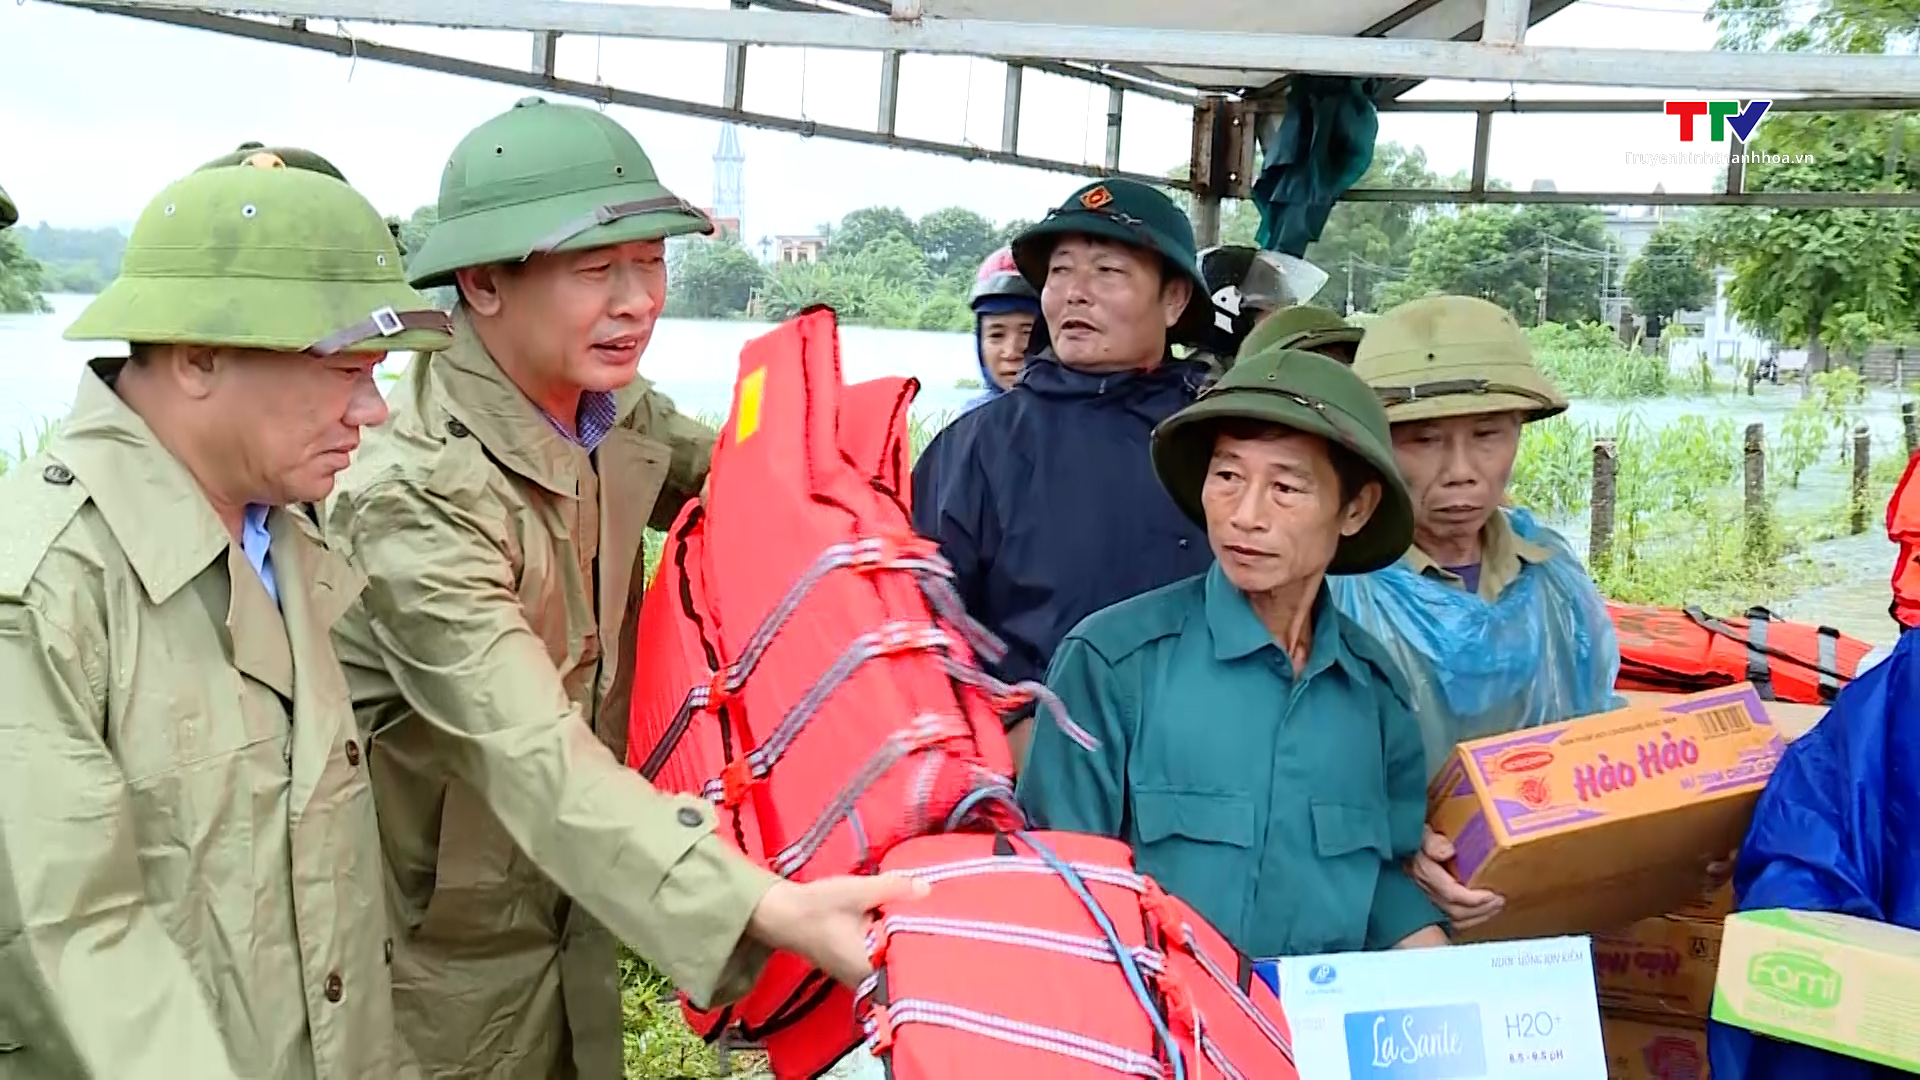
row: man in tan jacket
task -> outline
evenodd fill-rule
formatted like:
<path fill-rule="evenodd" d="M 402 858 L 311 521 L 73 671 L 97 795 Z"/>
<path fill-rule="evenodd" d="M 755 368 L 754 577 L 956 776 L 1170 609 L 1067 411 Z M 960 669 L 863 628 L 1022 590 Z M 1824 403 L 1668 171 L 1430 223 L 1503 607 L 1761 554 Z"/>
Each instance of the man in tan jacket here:
<path fill-rule="evenodd" d="M 665 527 L 703 484 L 714 437 L 637 376 L 637 364 L 665 299 L 665 238 L 712 228 L 705 217 L 664 189 L 634 137 L 597 110 L 528 99 L 468 134 L 442 174 L 438 222 L 409 262 L 416 287 L 458 286 L 453 348 L 414 362 L 393 398 L 393 421 L 370 436 L 324 516 L 328 538 L 370 577 L 366 595 L 337 631 L 359 710 L 374 732 L 372 766 L 398 939 L 394 975 L 399 1030 L 428 1077 L 470 1080 L 613 1080 L 623 1061 L 614 937 L 621 938 L 702 1004 L 742 995 L 771 947 L 793 950 L 847 982 L 865 975 L 865 912 L 916 887 L 900 879 L 847 878 L 795 886 L 752 864 L 715 833 L 712 809 L 698 799 L 663 796 L 623 764 L 644 529 Z"/>
<path fill-rule="evenodd" d="M 310 521 L 281 507 L 325 498 L 361 433 L 387 416 L 372 370 L 389 349 L 433 350 L 449 343 L 449 320 L 404 282 L 398 250 L 377 211 L 342 181 L 262 153 L 182 178 L 152 200 L 132 230 L 121 274 L 66 331 L 68 339 L 133 342 L 133 357 L 94 360 L 83 375 L 71 411 L 45 451 L 0 478 L 0 839 L 0 1078 L 95 1080 L 387 1080 L 415 1075 L 396 1052 L 379 845 L 367 759 L 328 630 L 361 588 L 360 576 L 324 547 Z"/>

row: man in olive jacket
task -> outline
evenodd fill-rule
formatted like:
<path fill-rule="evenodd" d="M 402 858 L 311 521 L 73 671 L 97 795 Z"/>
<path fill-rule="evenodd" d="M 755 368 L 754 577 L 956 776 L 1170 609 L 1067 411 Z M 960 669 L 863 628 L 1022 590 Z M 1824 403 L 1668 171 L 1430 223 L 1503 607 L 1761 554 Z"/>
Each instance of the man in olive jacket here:
<path fill-rule="evenodd" d="M 622 1045 L 614 934 L 702 1003 L 735 998 L 749 987 L 770 946 L 801 953 L 848 982 L 865 975 L 864 913 L 876 903 L 914 888 L 902 880 L 844 878 L 797 887 L 752 864 L 715 833 L 712 809 L 699 799 L 661 795 L 623 764 L 644 529 L 665 526 L 703 484 L 714 437 L 637 376 L 637 364 L 665 298 L 664 238 L 712 228 L 706 217 L 664 189 L 634 137 L 597 110 L 528 99 L 468 134 L 442 174 L 438 221 L 409 263 L 416 287 L 459 286 L 453 348 L 412 364 L 393 398 L 393 421 L 370 436 L 324 516 L 328 538 L 370 577 L 366 595 L 337 631 L 362 718 L 374 732 L 372 765 L 399 943 L 393 969 L 399 1030 L 427 1076 L 476 1080 L 620 1077 Z"/>
<path fill-rule="evenodd" d="M 387 416 L 372 371 L 388 349 L 434 350 L 450 342 L 449 319 L 403 281 L 399 252 L 378 212 L 343 182 L 260 152 L 241 163 L 198 171 L 164 189 L 134 224 L 120 275 L 67 330 L 68 339 L 133 342 L 133 357 L 94 360 L 82 376 L 71 411 L 45 451 L 0 477 L 0 876 L 0 1078 L 28 1080 L 388 1080 L 415 1075 L 396 1051 L 378 832 L 365 752 L 328 630 L 362 585 L 303 516 L 280 507 L 324 499 L 365 427 Z"/>

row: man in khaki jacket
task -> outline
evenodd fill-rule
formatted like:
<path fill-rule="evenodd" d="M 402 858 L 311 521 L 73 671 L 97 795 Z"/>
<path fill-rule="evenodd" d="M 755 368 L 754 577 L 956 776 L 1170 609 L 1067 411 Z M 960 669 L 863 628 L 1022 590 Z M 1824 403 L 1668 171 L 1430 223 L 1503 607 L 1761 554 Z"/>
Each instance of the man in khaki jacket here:
<path fill-rule="evenodd" d="M 622 764 L 645 528 L 664 528 L 703 484 L 714 437 L 637 377 L 637 364 L 665 298 L 664 238 L 712 228 L 702 215 L 664 189 L 634 137 L 596 110 L 528 99 L 468 134 L 442 174 L 438 223 L 409 261 L 416 287 L 459 286 L 454 347 L 413 364 L 393 397 L 393 422 L 371 434 L 324 516 L 328 538 L 369 576 L 369 589 L 337 633 L 363 718 L 374 732 L 372 765 L 398 938 L 394 975 L 399 1030 L 428 1077 L 500 1080 L 619 1077 L 623 1060 L 614 936 L 624 940 L 702 1004 L 744 993 L 771 946 L 803 954 L 847 982 L 865 975 L 864 914 L 880 901 L 915 891 L 905 880 L 848 878 L 795 886 L 752 864 L 715 833 L 712 809 L 698 799 L 663 796 Z"/>
<path fill-rule="evenodd" d="M 371 373 L 388 349 L 434 350 L 450 342 L 449 320 L 403 281 L 398 250 L 377 211 L 342 181 L 262 155 L 180 179 L 151 201 L 132 231 L 120 277 L 80 315 L 67 338 L 133 342 L 132 359 L 96 359 L 83 375 L 71 412 L 45 451 L 0 477 L 0 815 L 0 1078 L 93 1080 L 383 1080 L 415 1074 L 396 1055 L 377 831 L 365 752 L 328 634 L 362 582 L 286 504 L 324 499 L 364 427 L 387 415 Z"/>

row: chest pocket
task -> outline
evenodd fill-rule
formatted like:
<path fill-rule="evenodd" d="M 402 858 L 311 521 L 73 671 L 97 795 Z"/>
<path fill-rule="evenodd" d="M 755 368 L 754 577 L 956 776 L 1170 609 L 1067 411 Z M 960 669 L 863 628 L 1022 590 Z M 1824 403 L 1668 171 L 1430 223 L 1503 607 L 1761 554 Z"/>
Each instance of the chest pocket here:
<path fill-rule="evenodd" d="M 1238 938 L 1254 876 L 1251 854 L 1257 832 L 1253 799 L 1245 794 L 1169 787 L 1135 786 L 1131 797 L 1137 868 L 1193 906 L 1222 932 Z"/>
<path fill-rule="evenodd" d="M 1301 953 L 1357 951 L 1365 946 L 1374 889 L 1391 856 L 1390 825 L 1386 803 L 1364 799 L 1338 801 L 1315 799 L 1310 802 L 1314 846 L 1328 904 L 1302 906 L 1301 923 L 1296 927 L 1290 944 Z"/>

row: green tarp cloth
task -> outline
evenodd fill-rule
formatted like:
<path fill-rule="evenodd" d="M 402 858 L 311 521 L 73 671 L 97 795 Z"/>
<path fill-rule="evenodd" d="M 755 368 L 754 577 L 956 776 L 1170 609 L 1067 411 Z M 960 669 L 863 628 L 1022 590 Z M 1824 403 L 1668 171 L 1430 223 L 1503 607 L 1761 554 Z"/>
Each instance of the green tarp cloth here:
<path fill-rule="evenodd" d="M 1252 194 L 1262 219 L 1257 238 L 1260 247 L 1302 258 L 1308 245 L 1319 238 L 1336 200 L 1362 178 L 1371 163 L 1378 130 L 1378 118 L 1372 96 L 1376 80 L 1325 76 L 1300 76 L 1290 86 L 1284 118 L 1276 138 L 1267 146 Z"/>

